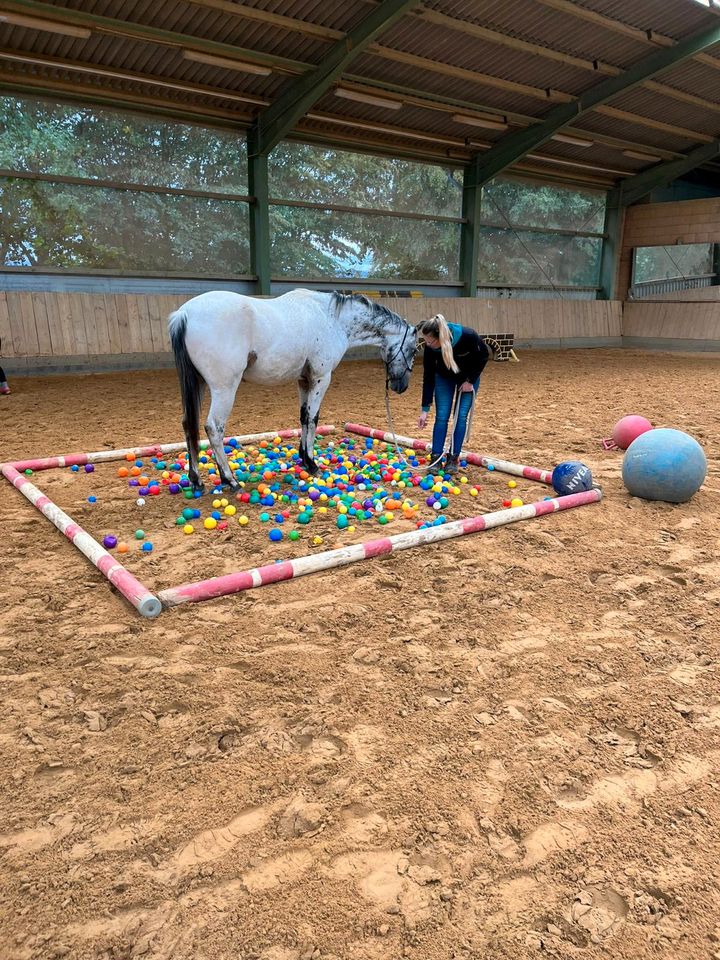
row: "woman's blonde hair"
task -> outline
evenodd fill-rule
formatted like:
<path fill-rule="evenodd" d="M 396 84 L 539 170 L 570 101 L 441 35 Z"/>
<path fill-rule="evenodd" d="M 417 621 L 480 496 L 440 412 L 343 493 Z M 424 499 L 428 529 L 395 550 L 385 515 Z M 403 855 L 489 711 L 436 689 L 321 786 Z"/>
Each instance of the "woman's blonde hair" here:
<path fill-rule="evenodd" d="M 417 331 L 420 336 L 424 336 L 429 335 L 438 339 L 440 343 L 440 348 L 443 361 L 446 367 L 455 373 L 459 373 L 459 368 L 454 358 L 452 346 L 452 336 L 447 322 L 442 314 L 437 314 L 433 318 L 426 320 L 420 322 L 417 327 Z"/>

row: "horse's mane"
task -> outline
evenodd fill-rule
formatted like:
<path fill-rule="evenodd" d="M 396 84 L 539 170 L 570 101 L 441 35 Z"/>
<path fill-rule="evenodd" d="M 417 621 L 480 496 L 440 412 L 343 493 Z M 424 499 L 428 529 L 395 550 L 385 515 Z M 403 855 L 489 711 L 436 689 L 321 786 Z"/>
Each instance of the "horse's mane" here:
<path fill-rule="evenodd" d="M 392 322 L 398 325 L 405 323 L 401 317 L 384 305 L 372 300 L 364 295 L 356 293 L 350 294 L 345 294 L 338 291 L 334 291 L 331 296 L 337 315 L 349 303 L 354 303 L 359 304 L 365 307 L 370 311 L 371 319 L 384 322 Z"/>

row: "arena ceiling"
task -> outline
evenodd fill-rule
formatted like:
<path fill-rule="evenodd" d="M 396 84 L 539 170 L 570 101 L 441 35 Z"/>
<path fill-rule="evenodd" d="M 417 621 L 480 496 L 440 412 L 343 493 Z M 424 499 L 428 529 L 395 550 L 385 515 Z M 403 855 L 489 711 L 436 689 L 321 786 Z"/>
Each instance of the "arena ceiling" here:
<path fill-rule="evenodd" d="M 470 167 L 478 185 L 503 170 L 607 187 L 625 183 L 629 201 L 640 191 L 700 166 L 720 176 L 720 6 L 686 0 L 352 0 L 59 0 L 0 0 L 0 89 L 7 92 L 131 108 L 156 115 L 248 130 L 250 152 L 263 154 L 284 137 L 405 157 L 455 162 Z"/>

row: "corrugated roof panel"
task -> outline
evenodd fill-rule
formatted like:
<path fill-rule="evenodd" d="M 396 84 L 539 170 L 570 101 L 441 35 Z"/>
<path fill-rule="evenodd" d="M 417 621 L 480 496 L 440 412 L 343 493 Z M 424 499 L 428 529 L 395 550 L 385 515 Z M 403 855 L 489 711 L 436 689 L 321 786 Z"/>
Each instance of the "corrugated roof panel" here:
<path fill-rule="evenodd" d="M 628 121 L 605 116 L 595 113 L 590 113 L 583 116 L 576 126 L 581 127 L 583 131 L 603 133 L 612 136 L 647 144 L 650 150 L 654 146 L 680 152 L 686 152 L 695 143 L 687 138 L 654 129 L 649 127 L 637 125 Z"/>
<path fill-rule="evenodd" d="M 711 136 L 720 136 L 720 105 L 717 111 L 713 111 L 669 97 L 660 95 L 652 90 L 639 87 L 611 100 L 613 107 L 637 114 L 655 120 Z M 720 77 L 716 89 L 720 92 Z"/>
<path fill-rule="evenodd" d="M 588 71 L 523 51 L 519 51 L 425 21 L 417 20 L 409 26 L 403 21 L 382 37 L 382 46 L 400 50 L 468 70 L 478 71 L 503 80 L 522 83 L 527 86 L 537 88 L 541 95 L 548 87 L 571 95 L 577 95 L 596 82 L 596 76 Z"/>
<path fill-rule="evenodd" d="M 605 16 L 645 30 L 651 30 L 678 40 L 717 22 L 717 17 L 706 7 L 692 0 L 674 0 L 670 3 L 665 0 L 600 0 L 576 0 L 579 5 L 595 11 Z"/>
<path fill-rule="evenodd" d="M 368 53 L 354 61 L 352 72 L 367 78 L 370 83 L 374 79 L 413 87 L 418 92 L 425 90 L 431 93 L 458 99 L 477 104 L 479 109 L 485 106 L 524 114 L 530 116 L 543 116 L 553 104 L 549 100 L 545 101 L 492 87 L 482 83 L 443 75 L 415 66 L 382 59 Z"/>
<path fill-rule="evenodd" d="M 493 0 L 429 0 L 427 6 L 451 16 L 467 19 L 511 36 L 543 44 L 549 47 L 590 59 L 599 59 L 618 66 L 627 66 L 650 50 L 647 45 L 635 39 L 612 32 L 599 25 L 592 24 L 546 6 L 536 0 L 521 0 L 500 4 Z"/>

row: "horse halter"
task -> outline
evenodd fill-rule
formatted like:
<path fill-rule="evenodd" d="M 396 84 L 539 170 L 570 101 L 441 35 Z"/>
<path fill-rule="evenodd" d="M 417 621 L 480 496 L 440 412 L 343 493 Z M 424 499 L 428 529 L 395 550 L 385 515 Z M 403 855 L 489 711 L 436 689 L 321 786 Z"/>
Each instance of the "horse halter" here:
<path fill-rule="evenodd" d="M 408 334 L 413 328 L 405 320 L 406 328 L 401 342 L 394 352 L 389 356 L 385 362 L 386 366 L 386 390 L 390 377 L 390 364 L 395 361 L 398 355 L 402 356 L 405 366 L 405 373 L 410 373 L 412 370 L 412 365 L 408 363 L 407 358 L 404 353 L 404 347 Z"/>

